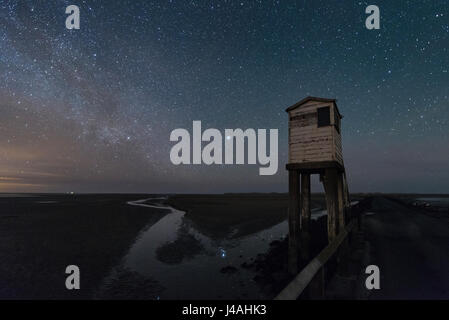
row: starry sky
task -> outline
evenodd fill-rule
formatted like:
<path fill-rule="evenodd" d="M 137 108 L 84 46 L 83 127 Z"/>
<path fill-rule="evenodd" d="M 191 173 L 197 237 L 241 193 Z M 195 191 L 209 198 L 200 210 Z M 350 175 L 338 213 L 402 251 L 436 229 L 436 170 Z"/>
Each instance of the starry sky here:
<path fill-rule="evenodd" d="M 342 123 L 343 150 L 351 192 L 400 192 L 449 193 L 449 6 L 447 0 L 395 1 L 269 1 L 193 1 L 183 0 L 161 1 L 125 0 L 76 1 L 0 0 L 0 192 L 147 192 L 151 193 L 182 192 L 282 192 L 287 191 L 287 115 L 284 109 L 308 95 L 338 99 L 339 110 L 344 116 Z M 204 128 L 279 128 L 279 170 L 275 176 L 259 176 L 258 165 L 175 166 L 170 161 L 170 132 L 177 128 L 191 129 L 193 120 L 201 120 Z M 79 5 L 81 13 L 81 30 L 65 29 L 65 7 L 72 4 Z M 367 30 L 365 8 L 371 4 L 380 6 L 381 30 Z M 315 178 L 314 191 L 323 190 Z"/>

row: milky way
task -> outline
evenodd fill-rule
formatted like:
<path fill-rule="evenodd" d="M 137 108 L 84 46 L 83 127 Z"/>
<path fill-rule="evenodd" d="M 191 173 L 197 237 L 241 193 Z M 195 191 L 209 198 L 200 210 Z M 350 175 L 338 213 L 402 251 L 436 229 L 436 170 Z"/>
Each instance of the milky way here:
<path fill-rule="evenodd" d="M 344 118 L 342 122 L 344 155 L 351 191 L 414 192 L 449 192 L 449 13 L 447 1 L 375 1 L 381 12 L 381 30 L 366 30 L 365 25 L 367 2 L 339 1 L 0 1 L 0 192 L 228 192 L 285 191 L 288 185 L 284 168 L 287 157 L 287 116 L 284 109 L 308 95 L 336 98 Z M 201 120 L 205 127 L 223 128 L 279 128 L 280 169 L 275 176 L 259 177 L 257 166 L 174 166 L 169 159 L 171 129 L 192 127 L 192 120 Z M 65 7 L 71 4 L 79 5 L 81 12 L 81 30 L 65 29 Z"/>

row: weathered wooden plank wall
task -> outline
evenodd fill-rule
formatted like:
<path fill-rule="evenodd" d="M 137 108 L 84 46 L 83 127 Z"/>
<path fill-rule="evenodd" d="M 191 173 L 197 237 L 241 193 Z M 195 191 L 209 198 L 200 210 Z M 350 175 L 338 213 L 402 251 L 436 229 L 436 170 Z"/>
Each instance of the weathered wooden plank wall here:
<path fill-rule="evenodd" d="M 341 137 L 334 125 L 334 113 L 336 112 L 330 103 L 316 102 L 312 101 L 304 104 L 300 107 L 289 112 L 289 163 L 298 163 L 324 161 L 336 161 L 343 164 L 341 146 Z M 326 106 L 331 106 L 330 113 L 332 126 L 320 127 L 317 126 L 317 108 Z"/>

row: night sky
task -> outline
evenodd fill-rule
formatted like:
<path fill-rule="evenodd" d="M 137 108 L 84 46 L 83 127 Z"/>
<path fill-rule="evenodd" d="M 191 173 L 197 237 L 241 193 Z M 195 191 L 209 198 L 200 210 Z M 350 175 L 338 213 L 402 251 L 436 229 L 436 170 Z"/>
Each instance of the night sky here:
<path fill-rule="evenodd" d="M 308 95 L 337 99 L 342 115 L 343 149 L 350 191 L 449 193 L 449 4 L 447 0 L 395 1 L 253 1 L 127 1 L 12 1 L 0 0 L 0 192 L 246 192 L 265 191 L 282 192 L 287 190 L 287 115 L 284 109 Z M 205 165 L 175 166 L 170 161 L 170 132 L 177 128 L 191 129 L 193 120 L 201 120 L 204 128 L 250 128 L 279 129 L 279 170 L 275 176 L 258 176 L 259 165 Z M 65 29 L 65 7 L 72 4 L 79 5 L 81 12 L 81 30 Z M 367 30 L 365 8 L 371 4 L 379 5 L 381 15 L 381 30 Z M 315 180 L 315 191 L 323 190 Z"/>

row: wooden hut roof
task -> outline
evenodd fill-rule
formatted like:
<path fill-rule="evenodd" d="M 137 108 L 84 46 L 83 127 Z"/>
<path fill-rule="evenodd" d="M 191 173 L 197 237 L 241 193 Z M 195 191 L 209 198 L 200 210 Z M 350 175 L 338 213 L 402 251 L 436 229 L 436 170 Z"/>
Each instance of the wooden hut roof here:
<path fill-rule="evenodd" d="M 336 103 L 337 99 L 322 98 L 318 97 L 309 96 L 305 98 L 294 104 L 286 109 L 286 112 L 290 112 L 290 111 L 295 109 L 310 101 L 325 102 L 329 102 L 334 104 L 337 111 L 340 116 L 340 118 L 344 118 L 343 117 L 339 111 L 339 110 Z"/>

